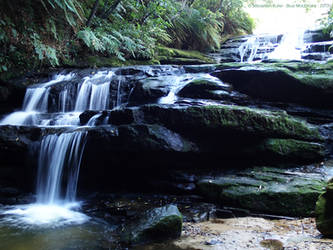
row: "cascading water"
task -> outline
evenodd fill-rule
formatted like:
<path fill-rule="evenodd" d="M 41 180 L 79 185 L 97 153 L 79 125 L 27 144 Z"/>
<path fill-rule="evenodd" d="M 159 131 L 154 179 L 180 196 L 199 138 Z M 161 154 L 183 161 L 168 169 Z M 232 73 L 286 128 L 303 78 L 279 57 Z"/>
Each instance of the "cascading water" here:
<path fill-rule="evenodd" d="M 111 71 L 100 71 L 93 75 L 85 77 L 75 87 L 71 82 L 75 76 L 74 74 L 56 75 L 51 81 L 28 88 L 24 99 L 22 111 L 12 113 L 1 121 L 0 125 L 15 125 L 54 126 L 69 126 L 73 127 L 61 134 L 52 134 L 44 136 L 41 142 L 38 163 L 36 203 L 27 205 L 21 205 L 13 207 L 1 213 L 6 215 L 5 221 L 12 224 L 21 224 L 17 226 L 33 225 L 50 227 L 60 226 L 66 224 L 81 224 L 88 220 L 87 216 L 74 210 L 80 206 L 75 200 L 79 172 L 82 156 L 86 141 L 87 132 L 77 129 L 79 124 L 79 115 L 86 110 L 105 110 L 109 108 L 110 98 L 110 89 L 111 79 L 114 73 Z M 51 96 L 53 89 L 57 84 L 61 84 L 61 90 L 56 98 Z M 87 126 L 93 126 L 100 115 L 99 113 L 95 118 L 88 122 Z M 52 105 L 55 99 L 58 105 Z M 49 113 L 51 109 L 53 112 Z"/>
<path fill-rule="evenodd" d="M 83 78 L 82 82 L 78 84 L 76 88 L 71 87 L 70 84 L 65 86 L 58 96 L 58 105 L 52 105 L 50 93 L 57 84 L 62 84 L 71 80 L 76 76 L 72 73 L 64 75 L 57 75 L 50 81 L 37 86 L 33 86 L 28 88 L 24 99 L 22 111 L 15 112 L 9 115 L 0 121 L 0 125 L 23 125 L 46 126 L 79 125 L 79 115 L 86 110 L 104 110 L 109 108 L 110 93 L 109 93 L 111 81 L 114 73 L 111 71 L 100 71 L 93 75 Z M 47 113 L 52 109 L 53 113 Z"/>
<path fill-rule="evenodd" d="M 251 36 L 244 42 L 238 48 L 240 60 L 242 62 L 248 62 L 259 61 L 265 59 L 278 59 L 301 60 L 301 54 L 304 49 L 304 44 L 303 37 L 305 30 L 303 29 L 297 29 L 283 34 L 282 39 L 278 39 L 280 35 L 263 35 Z"/>
<path fill-rule="evenodd" d="M 65 133 L 58 135 L 57 134 L 45 136 L 42 140 L 38 164 L 37 195 L 37 203 L 52 204 L 57 204 L 65 202 L 75 202 L 76 188 L 78 179 L 78 175 L 85 143 L 86 132 L 73 132 L 71 133 Z M 61 199 L 62 189 L 61 191 L 62 181 L 67 175 L 66 186 L 65 199 Z"/>
<path fill-rule="evenodd" d="M 301 29 L 297 30 L 291 31 L 285 34 L 284 35 L 280 44 L 272 53 L 268 54 L 268 58 L 271 59 L 283 59 L 296 60 L 300 60 L 301 58 L 301 53 L 304 46 L 304 43 L 303 38 L 305 30 Z"/>

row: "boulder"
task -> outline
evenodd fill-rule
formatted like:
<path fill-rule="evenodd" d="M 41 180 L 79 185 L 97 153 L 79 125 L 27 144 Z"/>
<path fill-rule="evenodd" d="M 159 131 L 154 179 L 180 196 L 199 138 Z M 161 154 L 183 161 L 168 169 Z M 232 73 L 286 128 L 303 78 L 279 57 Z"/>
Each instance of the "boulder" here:
<path fill-rule="evenodd" d="M 190 98 L 209 99 L 213 99 L 224 100 L 226 96 L 230 95 L 230 91 L 231 91 L 230 85 L 228 85 L 214 79 L 199 78 L 191 81 L 182 88 L 177 94 L 178 96 L 183 97 Z"/>
<path fill-rule="evenodd" d="M 12 112 L 14 110 L 20 107 L 22 104 L 25 93 L 26 87 L 23 83 L 11 82 L 12 83 L 6 82 L 2 82 L 0 79 L 0 115 L 6 113 Z"/>
<path fill-rule="evenodd" d="M 138 104 L 156 102 L 158 98 L 165 96 L 169 93 L 171 86 L 170 82 L 176 77 L 174 76 L 163 76 L 159 77 L 152 77 L 141 80 L 137 83 L 132 92 L 129 99 L 129 103 L 133 105 L 134 104 Z"/>
<path fill-rule="evenodd" d="M 318 162 L 324 159 L 324 158 L 328 153 L 325 149 L 324 145 L 320 143 L 307 142 L 298 140 L 290 139 L 282 139 L 268 138 L 270 139 L 265 139 L 255 147 L 250 149 L 250 152 L 253 151 L 252 154 L 257 154 L 258 158 L 262 158 L 262 161 L 267 163 L 271 162 L 290 163 L 299 163 L 297 164 L 307 163 Z"/>
<path fill-rule="evenodd" d="M 261 63 L 250 65 L 248 64 L 239 68 L 230 68 L 230 64 L 217 66 L 218 70 L 213 75 L 218 77 L 223 81 L 231 84 L 234 89 L 255 98 L 259 98 L 267 101 L 296 103 L 312 107 L 327 108 L 332 108 L 333 104 L 331 101 L 333 97 L 333 69 L 329 63 L 325 64 L 298 62 L 284 62 Z"/>
<path fill-rule="evenodd" d="M 325 236 L 329 237 L 333 237 L 333 179 L 332 179 L 328 181 L 325 192 L 319 196 L 318 200 L 316 204 L 316 225 L 318 230 Z"/>
<path fill-rule="evenodd" d="M 123 242 L 133 245 L 151 242 L 155 242 L 164 241 L 170 239 L 176 239 L 181 236 L 182 228 L 182 216 L 177 207 L 173 205 L 168 205 L 166 206 L 152 209 L 144 213 L 139 221 L 129 225 L 123 237 Z"/>
<path fill-rule="evenodd" d="M 231 105 L 182 107 L 161 105 L 144 105 L 140 107 L 110 111 L 109 123 L 117 125 L 129 123 L 158 124 L 178 134 L 197 145 L 200 153 L 218 153 L 226 159 L 243 157 L 247 159 L 253 159 L 268 162 L 288 161 L 293 160 L 299 162 L 313 162 L 321 159 L 325 156 L 325 151 L 321 143 L 323 139 L 319 133 L 317 128 L 313 127 L 305 122 L 294 118 L 288 115 L 284 112 L 274 112 L 258 109 L 242 107 Z"/>
<path fill-rule="evenodd" d="M 229 133 L 233 134 L 238 133 L 263 138 L 267 137 L 272 138 L 286 138 L 310 141 L 322 141 L 323 139 L 316 128 L 305 122 L 292 117 L 281 111 L 276 112 L 259 109 L 243 107 L 231 105 L 214 105 L 198 106 L 182 107 L 162 105 L 144 105 L 139 108 L 129 109 L 125 109 L 121 111 L 117 111 L 119 117 L 126 120 L 135 120 L 135 117 L 140 116 L 142 121 L 149 124 L 160 124 L 176 132 L 186 135 L 190 138 L 200 139 L 205 139 L 205 136 L 212 135 L 217 139 L 222 134 L 226 139 Z M 133 118 L 125 119 L 125 115 Z M 112 123 L 118 121 L 110 119 Z M 111 119 L 113 112 L 110 112 Z M 122 117 L 119 113 L 123 113 Z"/>
<path fill-rule="evenodd" d="M 332 40 L 329 33 L 328 32 L 324 32 L 323 29 L 315 29 L 313 30 L 307 30 L 304 32 L 304 36 L 303 39 L 305 43 L 313 43 L 327 41 Z"/>
<path fill-rule="evenodd" d="M 116 127 L 108 126 L 102 126 L 88 129 L 88 133 L 87 140 L 86 149 L 90 154 L 90 151 L 97 151 L 93 148 L 103 147 L 104 150 L 111 152 L 185 152 L 197 152 L 196 145 L 183 138 L 178 134 L 162 126 L 151 124 L 152 125 L 142 124 L 130 124 L 128 125 L 120 125 Z"/>
<path fill-rule="evenodd" d="M 271 214 L 277 214 L 289 216 L 309 216 L 313 213 L 318 196 L 322 193 L 325 186 L 325 182 L 320 174 L 310 173 L 305 173 L 296 169 L 281 169 L 269 167 L 257 167 L 255 168 L 235 171 L 234 173 L 225 174 L 209 178 L 203 178 L 197 183 L 199 193 L 203 196 L 210 200 L 226 206 L 231 206 L 244 208 L 253 211 Z"/>
<path fill-rule="evenodd" d="M 34 127 L 27 127 L 5 126 L 0 126 L 0 156 L 2 164 L 18 164 L 16 165 L 24 164 L 29 151 L 29 148 L 32 143 L 39 140 L 41 133 L 41 129 Z"/>

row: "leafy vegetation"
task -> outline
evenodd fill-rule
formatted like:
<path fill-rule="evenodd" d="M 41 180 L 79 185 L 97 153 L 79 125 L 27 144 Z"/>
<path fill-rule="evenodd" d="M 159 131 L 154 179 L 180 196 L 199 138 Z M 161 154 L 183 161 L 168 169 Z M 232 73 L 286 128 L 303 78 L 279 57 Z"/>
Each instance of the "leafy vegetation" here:
<path fill-rule="evenodd" d="M 201 51 L 218 49 L 222 39 L 226 34 L 252 31 L 253 22 L 242 9 L 243 4 L 248 1 L 233 0 L 92 0 L 1 0 L 0 5 L 0 74 L 6 72 L 13 72 L 17 74 L 43 67 L 57 67 L 75 59 L 95 55 L 105 57 L 113 57 L 123 61 L 134 59 L 139 60 L 149 60 L 155 58 L 160 45 L 183 49 L 201 50 Z"/>

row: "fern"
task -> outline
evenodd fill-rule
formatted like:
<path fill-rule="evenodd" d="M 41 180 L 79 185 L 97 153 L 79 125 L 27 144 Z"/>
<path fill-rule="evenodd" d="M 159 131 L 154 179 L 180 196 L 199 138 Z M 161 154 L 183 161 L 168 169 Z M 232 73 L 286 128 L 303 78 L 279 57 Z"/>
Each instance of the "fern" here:
<path fill-rule="evenodd" d="M 40 61 L 44 61 L 46 59 L 49 64 L 54 67 L 59 65 L 59 62 L 57 56 L 57 50 L 54 48 L 48 45 L 43 44 L 40 40 L 40 39 L 39 35 L 35 33 L 31 37 L 33 41 L 33 44 L 35 52 L 38 56 L 38 58 Z"/>

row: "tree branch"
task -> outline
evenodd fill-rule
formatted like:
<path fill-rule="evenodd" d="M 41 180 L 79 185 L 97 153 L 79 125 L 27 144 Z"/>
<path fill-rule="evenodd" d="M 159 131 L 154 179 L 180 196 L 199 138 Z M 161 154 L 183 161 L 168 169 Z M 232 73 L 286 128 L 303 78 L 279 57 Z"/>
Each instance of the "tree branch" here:
<path fill-rule="evenodd" d="M 88 27 L 90 26 L 93 19 L 97 11 L 99 3 L 99 0 L 96 0 L 94 4 L 93 9 L 92 9 L 89 17 L 86 23 L 87 28 Z"/>

